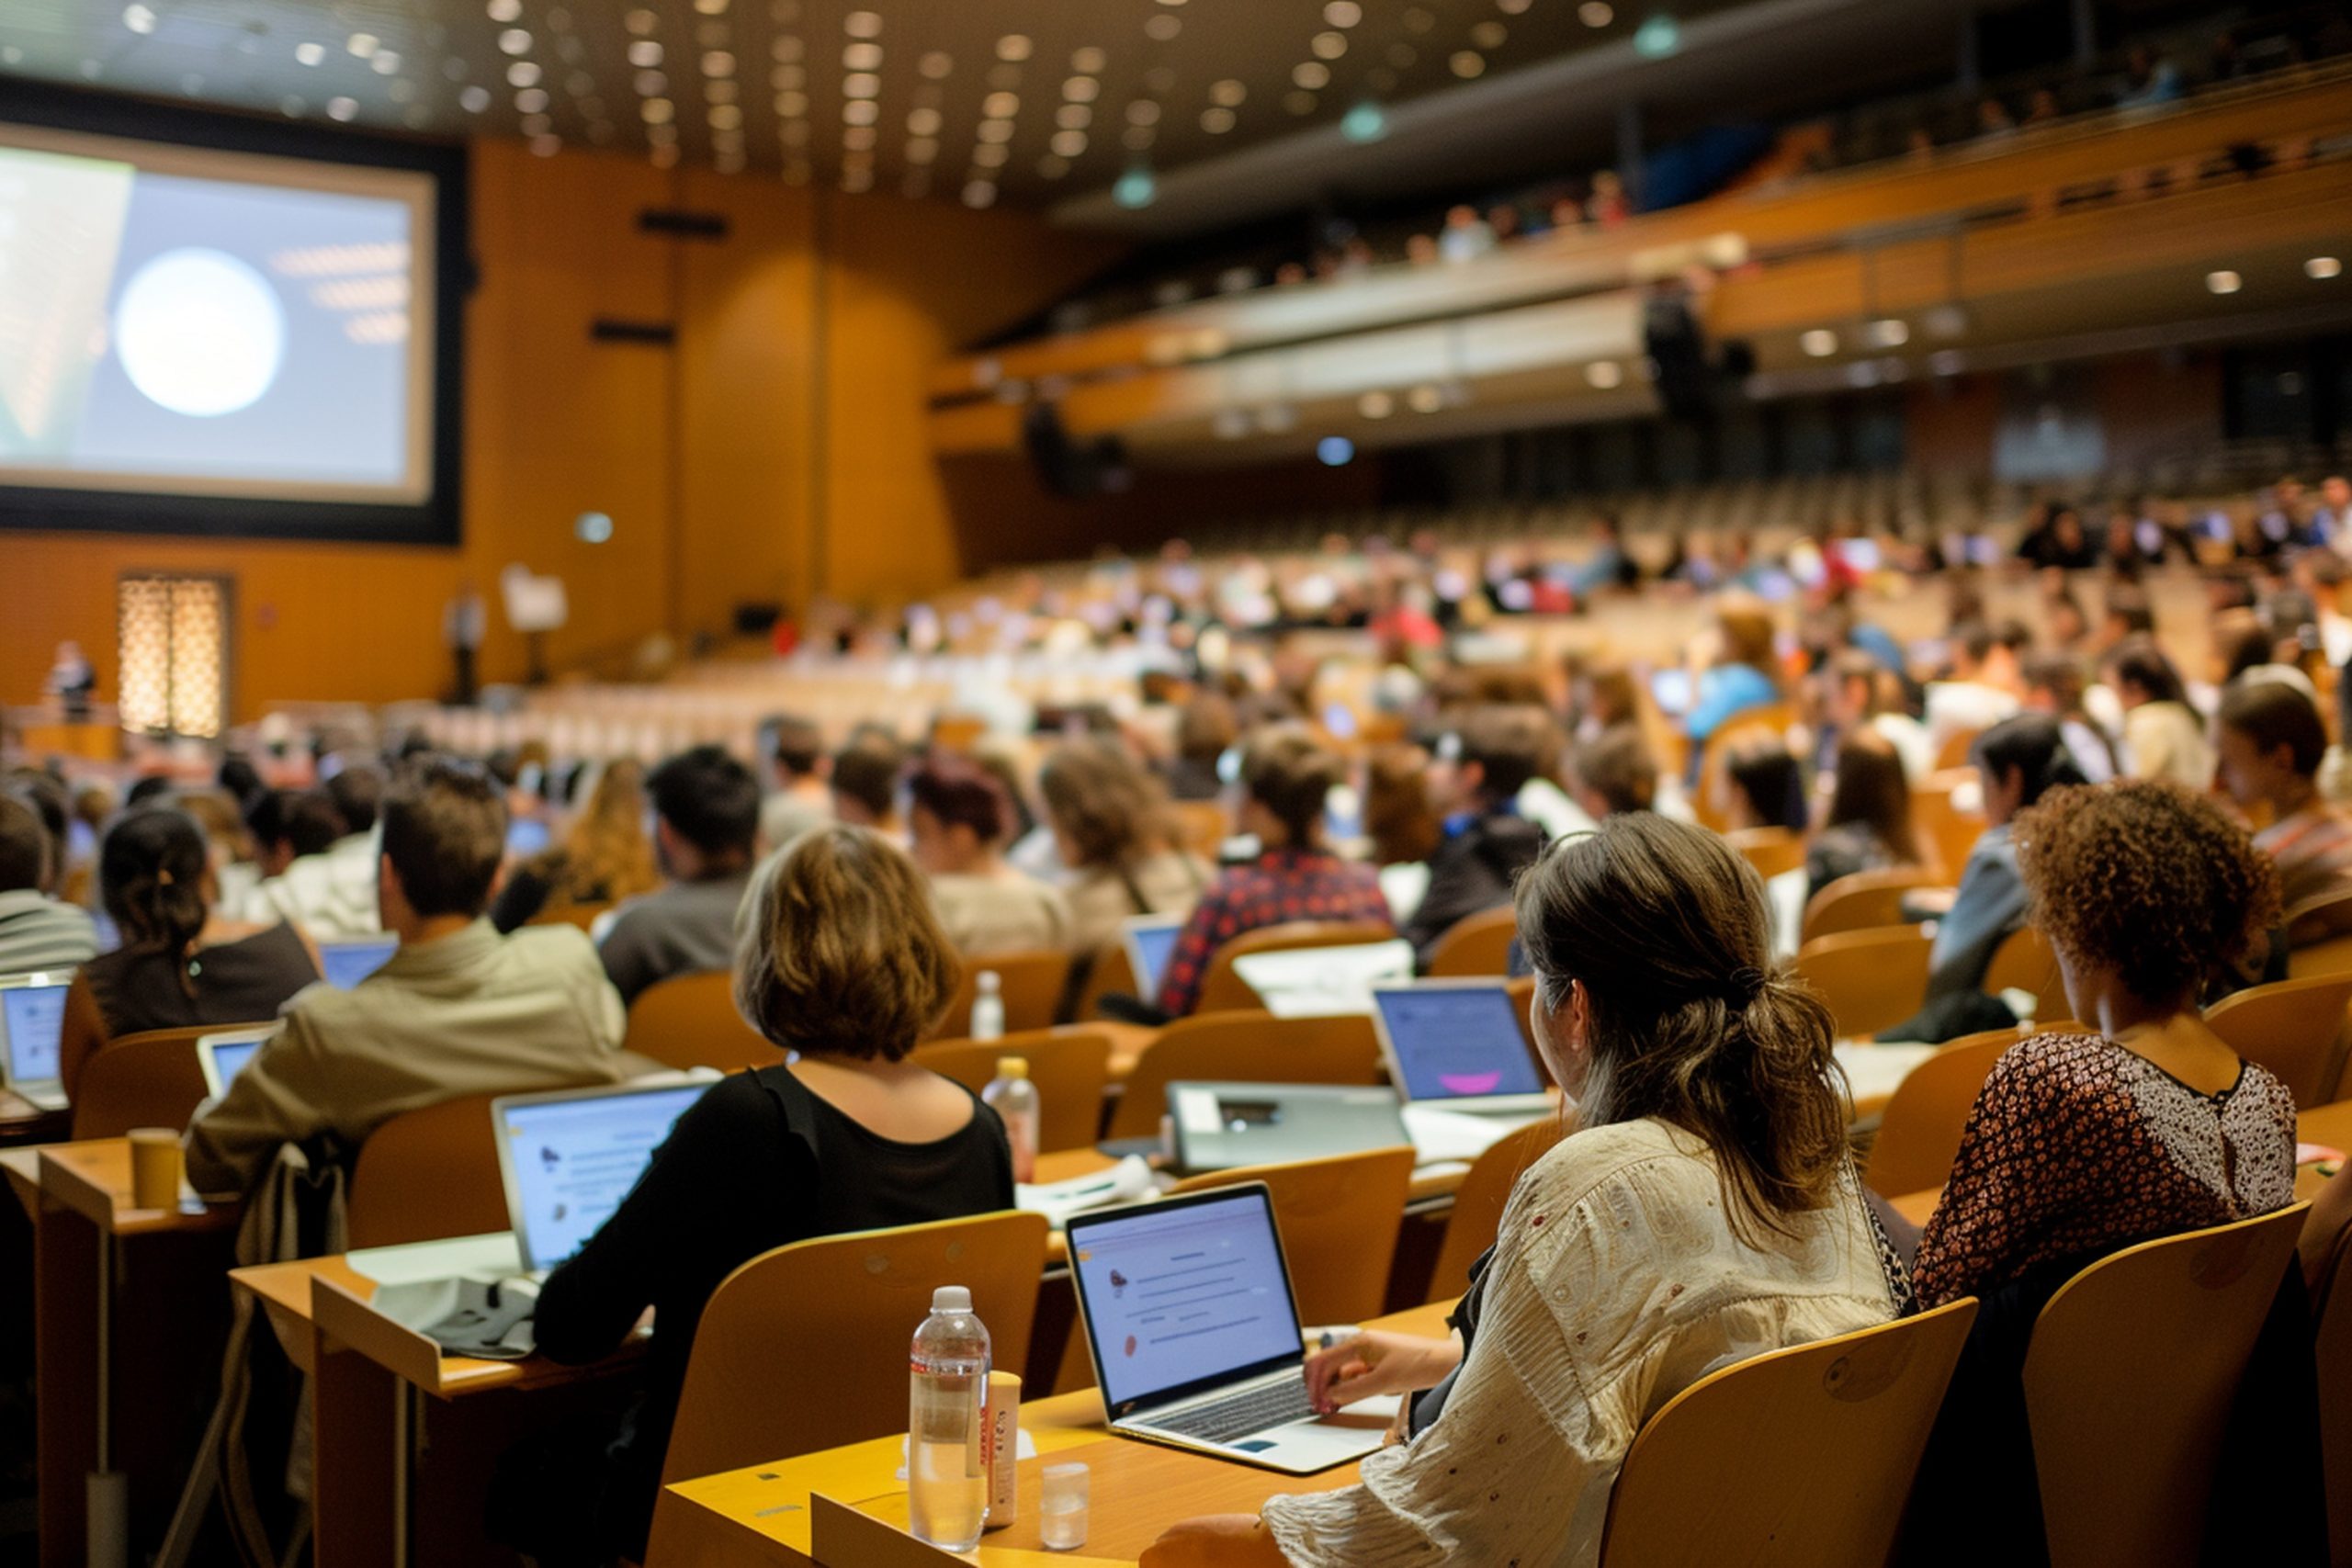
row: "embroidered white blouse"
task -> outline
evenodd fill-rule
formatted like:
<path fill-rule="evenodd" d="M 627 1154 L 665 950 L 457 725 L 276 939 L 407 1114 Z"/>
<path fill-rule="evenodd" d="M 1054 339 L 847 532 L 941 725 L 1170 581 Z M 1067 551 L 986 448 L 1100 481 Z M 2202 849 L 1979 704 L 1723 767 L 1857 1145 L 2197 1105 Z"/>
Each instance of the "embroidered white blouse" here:
<path fill-rule="evenodd" d="M 1768 1233 L 1753 1247 L 1732 1235 L 1713 1157 L 1701 1139 L 1657 1121 L 1645 1121 L 1583 1131 L 1560 1142 L 1521 1178 L 1505 1212 L 1469 1354 L 1437 1420 L 1413 1440 L 1366 1459 L 1360 1483 L 1334 1491 L 1270 1498 L 1262 1517 L 1291 1564 L 1361 1567 L 1456 1562 L 1497 1568 L 1574 1568 L 1596 1562 L 1611 1486 L 1642 1422 L 1679 1393 L 1714 1370 L 1758 1354 L 1887 1322 L 1895 1313 L 1874 1228 L 1849 1179 L 1830 1206 L 1802 1217 L 1794 1238 Z"/>

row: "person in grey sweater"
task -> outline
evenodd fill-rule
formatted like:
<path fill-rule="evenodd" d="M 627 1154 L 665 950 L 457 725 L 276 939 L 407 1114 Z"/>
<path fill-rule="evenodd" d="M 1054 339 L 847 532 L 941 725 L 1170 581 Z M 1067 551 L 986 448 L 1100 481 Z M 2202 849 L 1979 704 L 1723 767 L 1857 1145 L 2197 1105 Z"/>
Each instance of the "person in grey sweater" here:
<path fill-rule="evenodd" d="M 607 975 L 626 1004 L 652 985 L 674 976 L 728 969 L 732 957 L 735 917 L 750 881 L 759 828 L 761 792 L 752 771 L 718 746 L 699 746 L 668 760 L 649 775 L 646 785 L 656 815 L 655 853 L 670 883 L 660 890 L 622 903 L 599 937 L 599 950 Z"/>

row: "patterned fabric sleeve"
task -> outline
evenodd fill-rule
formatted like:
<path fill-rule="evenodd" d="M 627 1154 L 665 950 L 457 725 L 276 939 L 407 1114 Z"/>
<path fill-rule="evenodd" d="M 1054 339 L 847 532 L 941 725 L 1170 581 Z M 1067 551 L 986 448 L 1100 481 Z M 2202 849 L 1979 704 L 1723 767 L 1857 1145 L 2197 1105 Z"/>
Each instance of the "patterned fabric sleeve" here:
<path fill-rule="evenodd" d="M 2077 1131 L 2048 1113 L 2052 1081 L 2036 1038 L 2009 1050 L 1996 1062 L 1973 1109 L 1949 1182 L 1922 1234 L 1912 1272 L 1918 1307 L 1931 1309 L 2014 1277 L 2023 1254 L 2045 1230 L 2045 1214 L 2069 1189 L 2061 1170 Z"/>
<path fill-rule="evenodd" d="M 1228 884 L 1221 883 L 1203 896 L 1187 920 L 1164 968 L 1157 1006 L 1170 1017 L 1188 1017 L 1196 1006 L 1209 964 L 1217 946 L 1230 936 L 1235 924 Z"/>

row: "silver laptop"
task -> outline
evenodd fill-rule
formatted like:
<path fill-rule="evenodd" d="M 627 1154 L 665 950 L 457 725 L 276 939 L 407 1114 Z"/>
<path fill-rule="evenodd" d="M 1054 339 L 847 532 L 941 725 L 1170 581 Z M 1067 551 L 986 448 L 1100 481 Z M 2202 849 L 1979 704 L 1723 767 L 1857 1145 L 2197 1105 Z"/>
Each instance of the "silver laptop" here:
<path fill-rule="evenodd" d="M 1132 917 L 1123 921 L 1122 940 L 1136 985 L 1136 995 L 1147 1000 L 1157 997 L 1165 969 L 1186 921 L 1182 917 L 1148 915 Z"/>
<path fill-rule="evenodd" d="M 679 1117 L 718 1078 L 714 1074 L 694 1079 L 501 1097 L 491 1105 L 502 1178 L 520 1261 L 526 1277 L 537 1280 L 580 1250 L 627 1197 Z"/>
<path fill-rule="evenodd" d="M 74 974 L 71 968 L 0 976 L 0 1082 L 39 1110 L 53 1111 L 65 1109 L 67 1099 L 61 1078 L 61 1044 L 66 997 Z"/>
<path fill-rule="evenodd" d="M 1402 1145 L 1411 1142 L 1393 1089 L 1384 1087 L 1179 1080 L 1169 1084 L 1165 1090 L 1172 1145 L 1169 1152 L 1179 1173 L 1190 1174 L 1309 1159 Z"/>
<path fill-rule="evenodd" d="M 1234 960 L 1234 972 L 1260 996 L 1268 1010 L 1279 1017 L 1322 1016 L 1369 1013 L 1372 1010 L 1370 989 L 1376 983 L 1411 979 L 1415 959 L 1410 944 L 1400 939 L 1376 942 L 1272 951 L 1244 954 Z"/>
<path fill-rule="evenodd" d="M 1088 1344 L 1113 1432 L 1304 1475 L 1362 1457 L 1377 1449 L 1399 1403 L 1392 1397 L 1363 1401 L 1319 1418 L 1307 1402 L 1300 1325 L 1267 1189 L 1258 1182 L 1155 1202 L 1072 1215 L 1065 1229 Z"/>
<path fill-rule="evenodd" d="M 1475 978 L 1426 980 L 1374 987 L 1374 1023 L 1393 1085 L 1407 1103 L 1473 1114 L 1532 1119 L 1553 1110 L 1543 1069 L 1532 1053 L 1504 981 Z"/>
<path fill-rule="evenodd" d="M 277 1031 L 276 1025 L 208 1034 L 198 1037 L 195 1043 L 209 1098 L 219 1098 L 244 1066 Z"/>
<path fill-rule="evenodd" d="M 383 965 L 399 947 L 398 936 L 385 931 L 354 937 L 322 940 L 317 943 L 321 956 L 322 976 L 328 983 L 339 989 L 350 990 Z"/>

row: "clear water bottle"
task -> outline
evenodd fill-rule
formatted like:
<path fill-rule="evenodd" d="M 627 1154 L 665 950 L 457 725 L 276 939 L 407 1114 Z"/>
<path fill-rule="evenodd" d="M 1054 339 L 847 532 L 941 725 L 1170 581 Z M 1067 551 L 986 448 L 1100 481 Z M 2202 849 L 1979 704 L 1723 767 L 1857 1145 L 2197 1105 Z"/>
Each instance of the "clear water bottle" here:
<path fill-rule="evenodd" d="M 910 1404 L 908 1472 L 911 1532 L 919 1539 L 950 1551 L 968 1551 L 978 1544 L 986 1520 L 988 1488 L 983 1407 L 990 1361 L 989 1332 L 972 1311 L 968 1289 L 958 1285 L 935 1289 L 931 1313 L 913 1336 L 910 1355 Z"/>
<path fill-rule="evenodd" d="M 977 976 L 970 1024 L 970 1039 L 982 1042 L 997 1040 L 1003 1035 L 1005 1025 L 1000 976 L 994 970 L 983 970 Z"/>
<path fill-rule="evenodd" d="M 1013 1172 L 1017 1182 L 1032 1183 L 1039 1144 L 1040 1107 L 1038 1092 L 1029 1075 L 1029 1065 L 1023 1056 L 1000 1056 L 994 1078 L 982 1090 L 982 1100 L 996 1111 L 1003 1123 L 1011 1145 Z"/>

